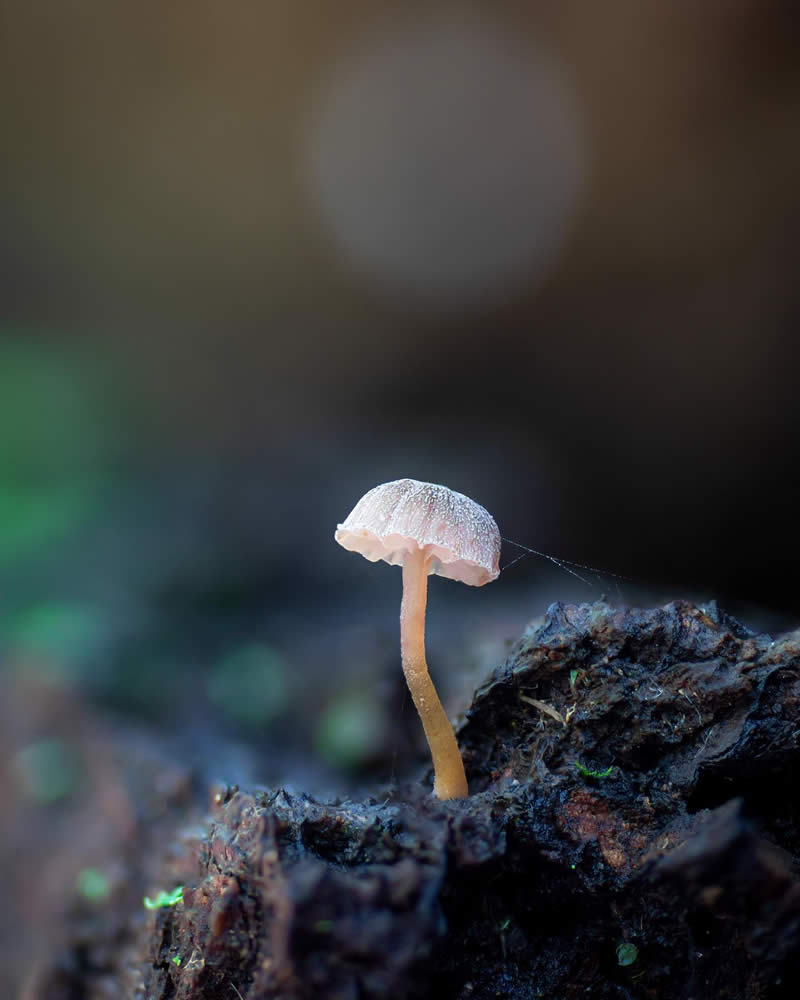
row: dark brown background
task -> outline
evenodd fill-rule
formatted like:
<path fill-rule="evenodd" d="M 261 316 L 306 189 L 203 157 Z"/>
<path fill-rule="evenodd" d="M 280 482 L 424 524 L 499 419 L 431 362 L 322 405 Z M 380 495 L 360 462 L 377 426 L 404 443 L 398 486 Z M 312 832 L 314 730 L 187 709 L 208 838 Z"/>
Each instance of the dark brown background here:
<path fill-rule="evenodd" d="M 329 544 L 331 527 L 369 485 L 405 474 L 445 482 L 475 496 L 495 513 L 505 534 L 541 549 L 625 573 L 668 593 L 695 590 L 791 618 L 795 607 L 798 411 L 795 353 L 798 132 L 798 72 L 791 4 L 778 2 L 616 3 L 413 5 L 342 3 L 1 4 L 0 106 L 5 144 L 0 209 L 1 306 L 6 332 L 85 369 L 87 356 L 104 364 L 107 415 L 126 401 L 115 434 L 131 471 L 157 464 L 185 485 L 187 464 L 238 523 L 247 517 L 245 562 L 254 533 L 263 571 L 278 558 L 291 579 L 362 574 Z M 347 257 L 317 206 L 304 160 L 314 119 L 338 80 L 372 58 L 385 62 L 380 45 L 411 46 L 430 33 L 502 38 L 556 64 L 576 112 L 582 184 L 547 262 L 474 297 L 457 284 L 439 301 L 374 276 Z M 342 132 L 345 165 L 383 141 L 412 168 L 439 142 L 445 167 L 458 168 L 461 133 L 442 137 L 436 111 L 409 136 L 413 105 L 397 138 L 371 138 L 372 117 Z M 548 155 L 547 126 L 520 118 L 490 129 L 503 103 L 453 127 L 479 131 L 463 152 L 466 180 L 509 153 L 502 139 L 511 130 L 528 156 Z M 419 217 L 441 209 L 442 185 L 455 193 L 438 230 L 447 251 L 456 250 L 468 190 L 453 177 L 420 171 Z M 506 163 L 485 205 L 471 205 L 472 219 L 523 218 L 531 191 Z M 420 88 L 438 86 L 429 51 Z M 536 196 L 546 202 L 560 166 L 557 162 Z M 468 55 L 465 75 L 480 74 L 481 48 Z M 513 581 L 532 580 L 540 567 L 522 563 Z M 405 77 L 390 99 L 402 107 Z M 197 503 L 186 498 L 185 518 L 197 516 Z M 516 115 L 526 104 L 508 91 Z"/>

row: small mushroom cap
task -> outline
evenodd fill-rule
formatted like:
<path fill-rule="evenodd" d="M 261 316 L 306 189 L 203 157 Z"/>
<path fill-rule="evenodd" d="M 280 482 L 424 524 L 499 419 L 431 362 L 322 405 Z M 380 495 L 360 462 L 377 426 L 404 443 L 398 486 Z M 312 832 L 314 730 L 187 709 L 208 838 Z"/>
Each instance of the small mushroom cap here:
<path fill-rule="evenodd" d="M 377 486 L 364 495 L 335 533 L 335 540 L 348 550 L 358 552 L 371 561 L 383 560 L 392 565 L 402 565 L 407 553 L 424 548 L 430 559 L 428 572 L 476 586 L 484 585 L 498 577 L 501 540 L 497 525 L 486 509 L 466 496 L 443 486 L 410 479 L 402 479 Z"/>

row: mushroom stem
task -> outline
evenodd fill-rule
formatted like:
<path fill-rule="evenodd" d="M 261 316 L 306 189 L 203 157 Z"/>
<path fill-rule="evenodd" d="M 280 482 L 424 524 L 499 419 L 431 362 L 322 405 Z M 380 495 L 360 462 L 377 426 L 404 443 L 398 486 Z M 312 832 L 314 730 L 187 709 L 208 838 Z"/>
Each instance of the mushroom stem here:
<path fill-rule="evenodd" d="M 432 755 L 434 768 L 434 794 L 441 799 L 465 797 L 468 793 L 465 771 L 453 729 L 437 694 L 429 673 L 425 655 L 425 618 L 427 598 L 428 564 L 424 549 L 417 549 L 405 556 L 403 564 L 403 592 L 401 608 L 401 647 L 403 671 L 413 700 L 419 714 Z"/>

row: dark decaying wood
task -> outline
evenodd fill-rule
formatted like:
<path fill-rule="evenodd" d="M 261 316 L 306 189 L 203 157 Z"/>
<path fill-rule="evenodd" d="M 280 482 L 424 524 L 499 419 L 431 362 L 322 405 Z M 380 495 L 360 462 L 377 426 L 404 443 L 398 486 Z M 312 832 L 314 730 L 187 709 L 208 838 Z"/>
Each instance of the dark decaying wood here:
<path fill-rule="evenodd" d="M 795 997 L 800 986 L 800 798 L 797 784 L 800 737 L 800 631 L 777 638 L 753 634 L 715 608 L 678 602 L 656 610 L 616 609 L 602 603 L 551 607 L 543 624 L 528 631 L 477 692 L 458 733 L 472 793 L 468 799 L 438 803 L 428 785 L 394 788 L 378 797 L 327 804 L 284 790 L 216 789 L 209 818 L 201 825 L 175 822 L 167 839 L 141 845 L 155 858 L 148 870 L 152 884 L 185 886 L 181 903 L 146 913 L 138 904 L 117 919 L 80 925 L 57 958 L 28 984 L 28 1000 L 115 996 L 140 1000 L 198 1000 L 475 998 L 657 998 L 663 1000 Z M 107 956 L 101 970 L 92 955 Z"/>

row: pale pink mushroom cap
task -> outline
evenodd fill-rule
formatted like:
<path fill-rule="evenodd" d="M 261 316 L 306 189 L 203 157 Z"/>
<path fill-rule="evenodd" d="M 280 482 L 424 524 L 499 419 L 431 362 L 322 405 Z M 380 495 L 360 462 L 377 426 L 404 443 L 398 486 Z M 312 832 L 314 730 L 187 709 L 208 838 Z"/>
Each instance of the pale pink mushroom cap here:
<path fill-rule="evenodd" d="M 406 553 L 423 548 L 430 559 L 428 572 L 476 586 L 483 585 L 498 578 L 501 540 L 497 525 L 486 509 L 466 496 L 443 486 L 409 479 L 402 479 L 377 486 L 364 495 L 335 533 L 335 539 L 346 549 L 359 553 L 371 561 L 383 560 L 392 565 L 403 565 Z"/>

